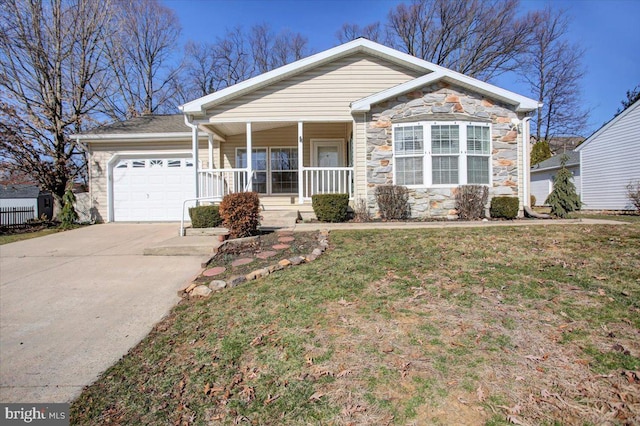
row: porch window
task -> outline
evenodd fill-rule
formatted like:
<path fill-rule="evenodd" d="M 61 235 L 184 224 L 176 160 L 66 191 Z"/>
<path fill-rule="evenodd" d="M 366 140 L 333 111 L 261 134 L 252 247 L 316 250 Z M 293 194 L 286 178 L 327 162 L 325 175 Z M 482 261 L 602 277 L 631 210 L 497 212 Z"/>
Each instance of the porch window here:
<path fill-rule="evenodd" d="M 266 148 L 252 148 L 252 169 L 254 173 L 252 183 L 253 191 L 263 194 L 267 194 L 267 152 Z M 238 148 L 236 152 L 236 166 L 239 168 L 247 168 L 247 152 L 246 148 Z M 237 188 L 243 188 L 246 186 L 247 182 L 244 181 L 244 177 L 242 177 L 242 182 L 237 182 Z"/>
<path fill-rule="evenodd" d="M 298 148 L 270 148 L 271 182 L 271 192 L 275 194 L 293 194 L 298 192 Z"/>
<path fill-rule="evenodd" d="M 417 187 L 426 186 L 447 187 L 465 184 L 476 184 L 489 185 L 491 181 L 490 159 L 491 155 L 490 132 L 490 125 L 481 123 L 440 122 L 416 123 L 395 125 L 393 129 L 394 157 L 394 179 L 396 184 Z"/>

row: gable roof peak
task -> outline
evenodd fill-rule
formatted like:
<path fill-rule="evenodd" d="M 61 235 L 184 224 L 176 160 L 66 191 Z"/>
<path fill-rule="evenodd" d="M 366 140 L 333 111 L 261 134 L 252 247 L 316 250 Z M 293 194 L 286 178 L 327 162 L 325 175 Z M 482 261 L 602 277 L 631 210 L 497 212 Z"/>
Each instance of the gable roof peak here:
<path fill-rule="evenodd" d="M 178 107 L 184 114 L 195 116 L 202 116 L 207 109 L 231 99 L 242 95 L 312 68 L 355 53 L 363 52 L 424 73 L 423 76 L 375 95 L 353 102 L 353 111 L 367 111 L 373 101 L 378 101 L 382 93 L 386 96 L 390 96 L 403 90 L 410 90 L 413 86 L 430 82 L 437 79 L 446 78 L 461 84 L 477 88 L 486 93 L 490 93 L 501 99 L 518 106 L 518 111 L 532 111 L 539 107 L 538 102 L 525 97 L 435 64 L 370 40 L 364 37 L 360 37 L 350 41 L 291 63 L 184 104 Z"/>
<path fill-rule="evenodd" d="M 440 67 L 418 58 L 372 41 L 364 37 L 360 37 L 355 39 L 272 70 L 184 104 L 178 107 L 183 113 L 195 115 L 203 114 L 210 107 L 221 103 L 232 97 L 235 97 L 293 75 L 346 56 L 361 52 L 377 56 L 392 62 L 427 73 L 431 72 Z"/>

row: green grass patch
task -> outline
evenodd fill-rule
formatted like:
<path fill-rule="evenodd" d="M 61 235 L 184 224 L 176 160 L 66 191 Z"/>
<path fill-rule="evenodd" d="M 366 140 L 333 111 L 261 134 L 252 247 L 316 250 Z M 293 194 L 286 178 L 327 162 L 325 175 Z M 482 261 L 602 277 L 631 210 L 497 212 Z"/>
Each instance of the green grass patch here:
<path fill-rule="evenodd" d="M 37 231 L 31 232 L 27 232 L 15 233 L 0 235 L 0 245 L 2 245 L 20 241 L 29 239 L 42 237 L 44 236 L 53 234 L 62 231 L 62 229 L 56 228 L 49 228 L 47 229 L 42 229 Z"/>
<path fill-rule="evenodd" d="M 73 402 L 71 412 L 73 424 L 233 424 L 241 422 L 270 425 L 329 424 L 404 424 L 427 419 L 434 424 L 505 424 L 505 409 L 549 388 L 548 377 L 558 386 L 572 382 L 571 369 L 587 368 L 585 375 L 606 374 L 617 379 L 620 369 L 639 370 L 640 366 L 633 344 L 640 326 L 640 262 L 636 253 L 640 243 L 640 224 L 602 225 L 356 231 L 332 232 L 330 249 L 316 261 L 214 294 L 208 300 L 184 301 L 140 343 Z M 552 411 L 530 404 L 518 418 L 528 424 L 551 424 L 563 421 Z M 598 418 L 597 408 L 586 405 L 576 396 L 572 402 L 587 422 Z M 545 363 L 541 346 L 552 356 L 558 353 L 571 364 Z M 565 388 L 562 397 L 570 401 L 574 387 Z M 481 402 L 475 393 L 481 385 L 487 396 Z M 623 350 L 603 350 L 618 343 Z"/>

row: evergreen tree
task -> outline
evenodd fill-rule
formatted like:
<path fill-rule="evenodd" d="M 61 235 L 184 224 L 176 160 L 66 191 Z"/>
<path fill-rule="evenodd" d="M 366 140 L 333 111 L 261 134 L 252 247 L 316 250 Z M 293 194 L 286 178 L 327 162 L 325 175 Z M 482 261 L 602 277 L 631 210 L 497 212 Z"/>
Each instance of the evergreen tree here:
<path fill-rule="evenodd" d="M 544 202 L 551 207 L 551 213 L 555 216 L 562 218 L 566 218 L 569 213 L 580 209 L 581 203 L 574 184 L 572 181 L 573 175 L 565 166 L 569 156 L 563 155 L 561 158 L 562 167 L 553 179 L 554 183 L 552 191 Z"/>
<path fill-rule="evenodd" d="M 541 162 L 551 157 L 552 155 L 548 141 L 544 140 L 537 142 L 533 145 L 531 153 L 531 158 L 530 162 L 532 166 Z"/>
<path fill-rule="evenodd" d="M 73 227 L 79 217 L 75 210 L 74 205 L 76 198 L 71 189 L 67 189 L 63 196 L 63 206 L 59 217 L 61 221 L 61 227 L 65 229 L 69 229 Z"/>

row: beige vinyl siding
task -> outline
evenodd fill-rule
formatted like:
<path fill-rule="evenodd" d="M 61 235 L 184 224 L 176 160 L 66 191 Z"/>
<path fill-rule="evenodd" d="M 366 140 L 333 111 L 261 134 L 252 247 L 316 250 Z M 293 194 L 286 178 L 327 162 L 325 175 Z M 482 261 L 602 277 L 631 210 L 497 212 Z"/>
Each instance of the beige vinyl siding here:
<path fill-rule="evenodd" d="M 303 147 L 304 145 L 303 162 L 304 166 L 311 166 L 311 160 L 310 153 L 311 149 L 311 139 L 341 139 L 344 141 L 343 150 L 343 158 L 347 159 L 347 144 L 349 140 L 351 129 L 351 123 L 344 122 L 342 123 L 304 123 L 303 128 Z M 290 125 L 263 131 L 252 132 L 252 148 L 277 147 L 297 147 L 298 129 L 297 124 Z M 223 156 L 223 168 L 235 168 L 236 148 L 246 148 L 246 134 L 230 136 L 226 141 L 221 143 L 221 152 Z"/>
<path fill-rule="evenodd" d="M 366 136 L 367 114 L 359 114 L 355 117 L 354 142 L 354 180 L 355 184 L 354 193 L 354 199 L 357 200 L 361 198 L 366 200 L 368 196 L 367 189 L 367 178 L 366 176 L 367 170 L 366 166 L 367 162 L 367 149 Z"/>
<path fill-rule="evenodd" d="M 232 100 L 208 110 L 212 122 L 245 120 L 250 121 L 278 120 L 283 121 L 289 120 L 296 121 L 301 119 L 316 120 L 351 120 L 350 104 L 359 99 L 406 82 L 422 74 L 376 57 L 360 53 L 339 59 Z"/>

